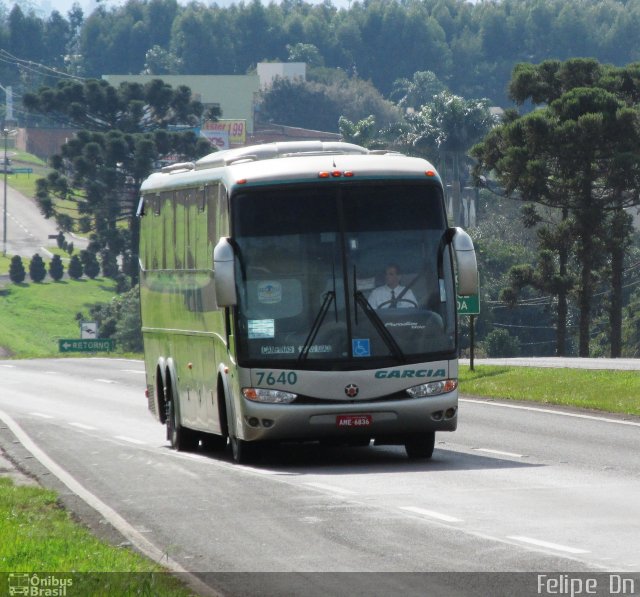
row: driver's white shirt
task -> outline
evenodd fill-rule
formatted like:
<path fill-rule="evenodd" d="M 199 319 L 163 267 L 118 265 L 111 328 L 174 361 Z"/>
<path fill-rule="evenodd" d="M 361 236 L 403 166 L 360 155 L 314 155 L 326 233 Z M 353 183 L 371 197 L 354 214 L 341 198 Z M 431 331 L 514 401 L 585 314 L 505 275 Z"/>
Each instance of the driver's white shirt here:
<path fill-rule="evenodd" d="M 368 301 L 372 308 L 377 309 L 382 305 L 384 309 L 391 307 L 392 294 L 392 290 L 389 286 L 385 285 L 374 289 L 369 296 Z M 417 301 L 411 289 L 408 289 L 402 296 L 401 300 L 397 301 L 397 308 L 415 308 L 417 304 Z M 398 285 L 393 290 L 396 299 L 401 295 L 404 290 L 404 286 Z"/>

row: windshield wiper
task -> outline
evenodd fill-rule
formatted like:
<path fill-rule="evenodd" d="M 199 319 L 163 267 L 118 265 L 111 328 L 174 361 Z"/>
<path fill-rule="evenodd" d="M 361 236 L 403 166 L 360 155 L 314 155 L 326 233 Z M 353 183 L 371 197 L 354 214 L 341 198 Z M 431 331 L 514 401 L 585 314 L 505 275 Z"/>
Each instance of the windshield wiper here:
<path fill-rule="evenodd" d="M 298 363 L 300 363 L 306 359 L 317 334 L 322 324 L 331 305 L 331 303 L 335 301 L 336 295 L 335 289 L 326 293 L 322 304 L 309 333 L 304 343 L 298 358 Z"/>
<path fill-rule="evenodd" d="M 383 322 L 367 300 L 362 291 L 355 289 L 354 294 L 354 298 L 357 304 L 361 307 L 365 314 L 396 359 L 402 362 L 407 361 L 400 347 L 392 335 L 385 326 Z"/>

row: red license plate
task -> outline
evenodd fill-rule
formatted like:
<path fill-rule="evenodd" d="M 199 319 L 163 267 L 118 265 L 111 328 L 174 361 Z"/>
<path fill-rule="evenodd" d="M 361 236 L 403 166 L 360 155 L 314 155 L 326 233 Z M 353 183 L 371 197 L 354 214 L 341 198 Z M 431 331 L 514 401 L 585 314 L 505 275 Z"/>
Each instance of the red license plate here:
<path fill-rule="evenodd" d="M 372 422 L 372 416 L 368 414 L 363 414 L 359 415 L 338 415 L 336 418 L 336 424 L 338 428 L 352 428 L 350 429 L 362 428 L 371 426 Z"/>

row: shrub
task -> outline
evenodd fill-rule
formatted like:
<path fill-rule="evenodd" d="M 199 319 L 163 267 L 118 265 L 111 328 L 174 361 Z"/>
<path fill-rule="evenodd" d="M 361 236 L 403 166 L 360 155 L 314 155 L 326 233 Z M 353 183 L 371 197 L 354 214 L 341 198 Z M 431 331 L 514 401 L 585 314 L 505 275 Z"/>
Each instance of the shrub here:
<path fill-rule="evenodd" d="M 64 274 L 64 266 L 61 259 L 59 255 L 54 255 L 50 263 L 49 268 L 49 274 L 53 280 L 57 281 L 61 280 Z"/>
<path fill-rule="evenodd" d="M 14 283 L 21 283 L 25 280 L 26 272 L 23 265 L 21 257 L 19 255 L 15 255 L 11 260 L 10 266 L 9 273 L 10 280 Z"/>
<path fill-rule="evenodd" d="M 503 329 L 493 329 L 485 338 L 483 343 L 488 357 L 514 357 L 519 355 L 520 351 L 520 342 L 518 338 L 511 336 L 507 330 Z"/>
<path fill-rule="evenodd" d="M 68 271 L 69 276 L 73 279 L 77 280 L 81 278 L 83 274 L 83 267 L 81 262 L 78 256 L 74 255 L 71 259 Z"/>
<path fill-rule="evenodd" d="M 32 281 L 39 283 L 43 281 L 46 276 L 46 268 L 44 263 L 40 255 L 36 253 L 32 258 L 29 267 L 29 274 Z"/>

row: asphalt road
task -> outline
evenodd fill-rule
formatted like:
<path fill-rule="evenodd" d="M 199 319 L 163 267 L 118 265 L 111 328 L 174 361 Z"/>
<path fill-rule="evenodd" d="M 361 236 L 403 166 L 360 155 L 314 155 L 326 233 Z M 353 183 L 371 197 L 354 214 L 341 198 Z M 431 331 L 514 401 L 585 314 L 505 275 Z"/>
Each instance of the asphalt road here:
<path fill-rule="evenodd" d="M 12 256 L 17 254 L 23 257 L 30 257 L 38 251 L 45 258 L 45 248 L 55 242 L 48 239 L 48 235 L 54 235 L 58 233 L 55 220 L 48 220 L 44 219 L 34 201 L 8 186 L 7 191 L 7 207 L 6 254 Z M 2 217 L 0 217 L 0 240 L 4 241 L 4 195 L 2 195 Z"/>
<path fill-rule="evenodd" d="M 462 399 L 458 432 L 438 435 L 433 460 L 421 464 L 407 460 L 401 447 L 338 448 L 290 445 L 268 450 L 257 467 L 234 466 L 229 455 L 175 453 L 168 448 L 163 428 L 147 414 L 141 362 L 104 359 L 63 359 L 30 361 L 0 361 L 0 444 L 14 460 L 38 474 L 42 482 L 59 490 L 67 503 L 95 529 L 118 528 L 129 541 L 151 555 L 158 554 L 175 570 L 188 571 L 224 595 L 424 595 L 426 583 L 432 595 L 521 595 L 554 594 L 540 591 L 540 573 L 559 578 L 599 578 L 603 587 L 610 572 L 635 583 L 634 590 L 640 595 L 640 420 L 521 405 Z"/>

